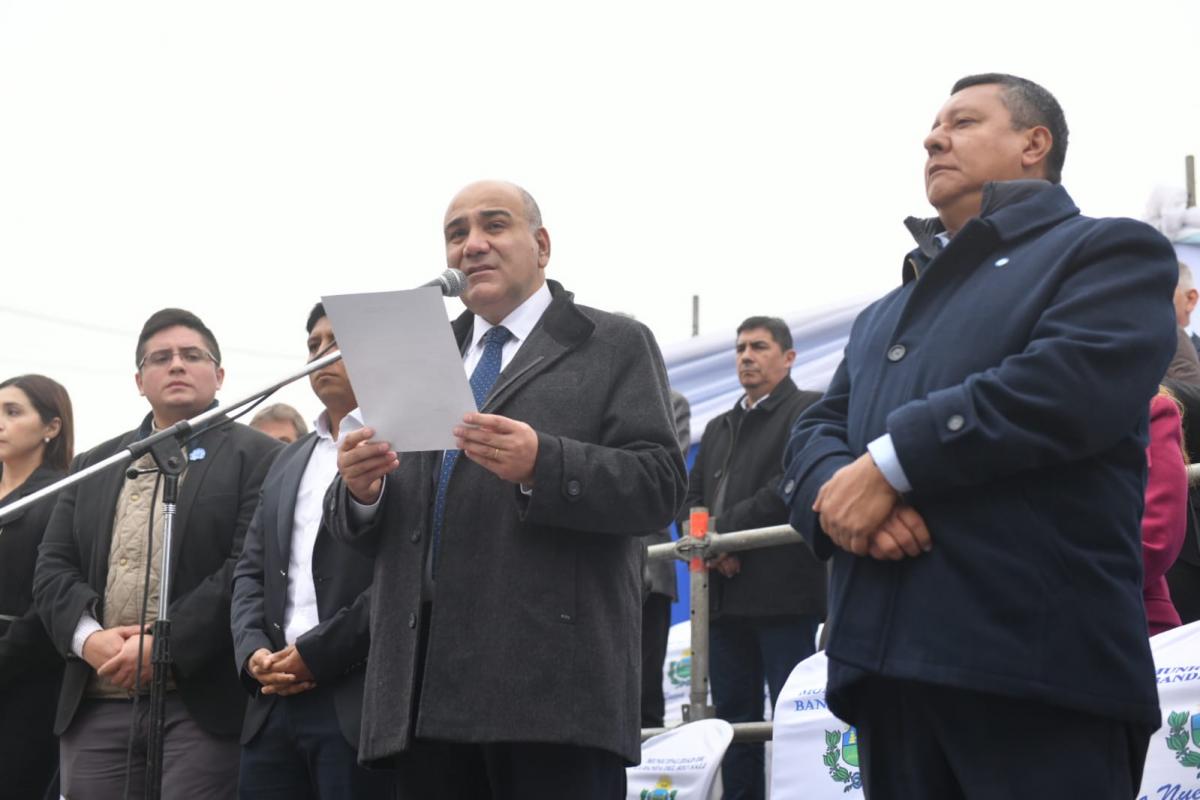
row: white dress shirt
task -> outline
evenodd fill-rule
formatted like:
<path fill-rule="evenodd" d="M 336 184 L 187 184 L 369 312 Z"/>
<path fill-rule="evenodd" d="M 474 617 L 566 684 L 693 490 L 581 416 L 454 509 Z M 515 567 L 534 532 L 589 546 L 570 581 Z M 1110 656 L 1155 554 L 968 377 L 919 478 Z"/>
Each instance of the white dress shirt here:
<path fill-rule="evenodd" d="M 507 367 L 521 346 L 527 339 L 552 301 L 552 297 L 548 285 L 544 283 L 538 290 L 501 321 L 500 325 L 508 329 L 511 335 L 502 347 L 501 362 L 501 370 Z M 483 337 L 494 326 L 481 317 L 475 316 L 472 335 L 472 342 L 464 354 L 464 369 L 469 380 L 484 352 Z"/>
<path fill-rule="evenodd" d="M 314 422 L 317 439 L 298 487 L 292 525 L 292 533 L 289 558 L 287 594 L 284 612 L 284 636 L 287 643 L 292 644 L 303 634 L 310 630 L 320 622 L 312 566 L 313 551 L 320 527 L 325 491 L 336 476 L 338 447 L 346 435 L 363 427 L 359 411 L 355 409 L 341 419 L 337 440 L 332 437 L 329 425 L 328 412 L 323 412 Z"/>

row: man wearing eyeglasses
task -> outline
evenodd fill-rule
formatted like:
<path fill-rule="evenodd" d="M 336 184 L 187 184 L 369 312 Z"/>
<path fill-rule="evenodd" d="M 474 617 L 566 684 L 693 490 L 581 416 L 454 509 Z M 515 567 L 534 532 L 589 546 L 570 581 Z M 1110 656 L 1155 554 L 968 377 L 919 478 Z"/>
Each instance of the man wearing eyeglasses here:
<path fill-rule="evenodd" d="M 132 479 L 114 469 L 63 491 L 46 531 L 34 579 L 35 602 L 57 648 L 68 660 L 54 728 L 59 737 L 62 795 L 79 799 L 142 797 L 153 637 L 146 634 L 157 615 L 162 537 L 161 481 L 148 455 L 133 465 L 144 472 Z M 281 444 L 246 426 L 220 421 L 186 441 L 172 549 L 170 596 L 172 666 L 166 702 L 163 797 L 226 798 L 235 794 L 244 694 L 232 665 L 233 652 L 229 623 L 232 572 L 257 501 L 262 480 Z M 137 341 L 135 383 L 152 408 L 139 427 L 76 458 L 75 470 L 90 466 L 154 432 L 212 408 L 224 377 L 218 341 L 198 317 L 182 309 L 163 309 L 148 318 Z M 127 748 L 131 745 L 134 757 L 128 770 L 129 794 L 125 794 Z"/>

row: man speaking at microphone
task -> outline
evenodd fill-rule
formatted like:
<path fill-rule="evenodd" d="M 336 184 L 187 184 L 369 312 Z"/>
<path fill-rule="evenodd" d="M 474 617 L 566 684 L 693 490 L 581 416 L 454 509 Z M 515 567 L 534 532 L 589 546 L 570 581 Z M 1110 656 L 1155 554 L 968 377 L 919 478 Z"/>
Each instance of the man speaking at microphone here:
<path fill-rule="evenodd" d="M 665 370 L 652 333 L 632 320 L 575 304 L 572 294 L 543 276 L 552 248 L 537 205 L 526 191 L 509 183 L 483 182 L 465 187 L 451 202 L 443 222 L 447 262 L 467 275 L 463 314 L 452 325 L 480 412 L 468 414 L 454 432 L 460 451 L 396 455 L 367 428 L 347 436 L 338 453 L 339 479 L 329 488 L 325 513 L 335 536 L 377 556 L 359 759 L 398 767 L 398 796 L 405 798 L 615 798 L 625 796 L 625 765 L 639 761 L 639 668 L 643 544 L 637 537 L 666 527 L 684 496 L 685 472 L 674 434 Z"/>
<path fill-rule="evenodd" d="M 926 195 L 938 216 L 906 222 L 918 245 L 903 261 L 903 284 L 859 314 L 826 395 L 799 418 L 792 432 L 781 489 L 794 527 L 808 536 L 819 556 L 833 557 L 827 701 L 834 714 L 856 726 L 865 794 L 871 800 L 922 798 L 1130 798 L 1136 796 L 1151 733 L 1160 721 L 1142 594 L 1141 521 L 1145 483 L 1148 407 L 1177 344 L 1171 299 L 1177 275 L 1171 246 L 1161 235 L 1139 221 L 1085 218 L 1060 183 L 1069 132 L 1060 106 L 1041 85 L 1006 74 L 984 74 L 958 80 L 924 140 Z"/>

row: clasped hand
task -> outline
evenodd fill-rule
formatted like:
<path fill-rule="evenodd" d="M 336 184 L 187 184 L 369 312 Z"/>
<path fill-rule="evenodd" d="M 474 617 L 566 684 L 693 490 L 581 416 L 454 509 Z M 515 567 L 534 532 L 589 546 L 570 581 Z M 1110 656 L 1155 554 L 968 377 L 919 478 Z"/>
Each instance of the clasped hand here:
<path fill-rule="evenodd" d="M 260 648 L 252 654 L 247 663 L 247 671 L 263 686 L 262 693 L 269 695 L 289 696 L 316 688 L 315 678 L 303 660 L 294 643 L 274 653 L 265 648 Z"/>
<path fill-rule="evenodd" d="M 83 658 L 100 676 L 114 685 L 127 690 L 138 688 L 138 654 L 140 625 L 126 625 L 96 631 L 87 638 L 83 646 Z M 147 686 L 151 682 L 153 673 L 151 660 L 153 644 L 153 636 L 146 634 L 142 639 L 140 686 Z"/>
<path fill-rule="evenodd" d="M 932 549 L 932 539 L 922 517 L 915 509 L 903 502 L 901 496 L 888 483 L 869 454 L 864 454 L 852 463 L 838 470 L 819 490 L 813 509 L 819 514 L 821 527 L 837 546 L 857 556 L 869 556 L 882 560 L 895 560 L 917 556 Z"/>

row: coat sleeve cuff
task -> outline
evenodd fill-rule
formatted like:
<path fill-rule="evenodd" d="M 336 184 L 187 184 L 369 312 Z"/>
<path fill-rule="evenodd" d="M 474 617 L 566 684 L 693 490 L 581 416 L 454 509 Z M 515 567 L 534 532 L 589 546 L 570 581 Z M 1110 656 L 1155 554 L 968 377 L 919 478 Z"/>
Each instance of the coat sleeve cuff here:
<path fill-rule="evenodd" d="M 895 451 L 904 454 L 904 472 L 910 484 L 910 491 L 936 490 L 945 479 L 938 471 L 954 468 L 943 455 L 943 449 L 952 446 L 960 439 L 977 433 L 978 423 L 965 387 L 961 385 L 935 391 L 923 399 L 911 401 L 891 412 L 887 419 L 887 429 Z"/>

